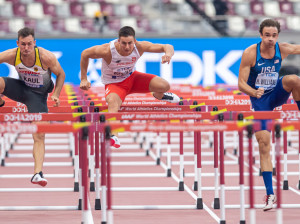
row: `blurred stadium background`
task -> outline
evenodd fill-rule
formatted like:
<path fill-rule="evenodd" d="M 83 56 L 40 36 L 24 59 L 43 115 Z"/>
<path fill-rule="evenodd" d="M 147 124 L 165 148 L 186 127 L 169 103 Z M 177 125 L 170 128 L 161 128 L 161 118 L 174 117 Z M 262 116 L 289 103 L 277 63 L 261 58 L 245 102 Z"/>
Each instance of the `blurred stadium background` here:
<path fill-rule="evenodd" d="M 282 29 L 279 41 L 298 43 L 300 28 L 300 0 L 158 0 L 0 0 L 0 51 L 16 47 L 17 30 L 25 26 L 33 27 L 36 32 L 37 45 L 52 51 L 58 58 L 67 75 L 66 81 L 79 84 L 80 69 L 79 64 L 81 51 L 91 46 L 108 42 L 117 37 L 118 30 L 123 26 L 128 25 L 136 28 L 137 40 L 147 40 L 157 43 L 169 43 L 174 45 L 175 55 L 170 66 L 160 65 L 160 55 L 154 54 L 145 54 L 136 66 L 138 70 L 159 75 L 173 83 L 181 83 L 208 85 L 219 83 L 237 84 L 238 69 L 243 50 L 250 45 L 259 42 L 258 28 L 261 21 L 266 18 L 275 18 L 280 22 Z M 288 57 L 283 64 L 282 75 L 292 72 L 299 74 L 299 55 Z M 89 78 L 94 85 L 100 85 L 100 74 L 101 60 L 91 60 L 89 68 Z M 0 64 L 1 76 L 17 76 L 14 70 L 10 65 Z"/>

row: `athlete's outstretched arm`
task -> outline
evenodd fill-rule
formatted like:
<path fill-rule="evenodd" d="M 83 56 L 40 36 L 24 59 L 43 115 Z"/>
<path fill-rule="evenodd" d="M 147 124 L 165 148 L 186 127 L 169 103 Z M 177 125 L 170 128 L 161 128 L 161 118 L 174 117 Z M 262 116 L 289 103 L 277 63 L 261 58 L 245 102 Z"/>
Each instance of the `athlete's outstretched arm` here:
<path fill-rule="evenodd" d="M 90 48 L 84 50 L 81 54 L 80 68 L 81 70 L 81 79 L 80 88 L 84 90 L 88 90 L 89 89 L 91 85 L 89 81 L 87 79 L 87 71 L 89 63 L 89 59 L 91 58 L 92 59 L 104 58 L 107 53 L 107 49 L 109 49 L 109 44 L 103 44 L 105 45 L 100 45 L 94 46 Z"/>
<path fill-rule="evenodd" d="M 300 45 L 285 43 L 281 43 L 279 44 L 282 57 L 282 59 L 286 58 L 288 55 L 293 54 L 300 54 Z"/>
<path fill-rule="evenodd" d="M 0 53 L 0 64 L 3 63 L 7 63 L 11 65 L 14 65 L 15 58 L 16 56 L 16 52 L 17 48 L 13 48 L 15 49 L 11 49 L 1 52 Z"/>
<path fill-rule="evenodd" d="M 54 91 L 51 97 L 51 99 L 55 102 L 54 106 L 59 106 L 60 102 L 59 98 L 61 90 L 64 84 L 65 78 L 65 73 L 57 59 L 53 53 L 44 49 L 40 49 L 39 47 L 39 49 L 42 54 L 42 63 L 50 69 L 52 73 L 56 75 L 56 82 Z"/>
<path fill-rule="evenodd" d="M 246 83 L 249 77 L 250 71 L 253 61 L 254 60 L 255 62 L 255 55 L 253 54 L 253 50 L 250 49 L 252 48 L 247 48 L 244 52 L 242 56 L 239 72 L 238 83 L 239 90 L 250 96 L 259 98 L 263 95 L 264 91 L 264 89 L 262 88 L 257 89 L 259 90 L 254 89 Z"/>
<path fill-rule="evenodd" d="M 138 48 L 141 54 L 145 52 L 160 53 L 164 53 L 166 54 L 162 56 L 162 63 L 169 63 L 171 59 L 174 54 L 174 49 L 172 45 L 168 44 L 154 44 L 150 42 L 146 41 L 139 41 L 141 42 L 137 42 L 136 45 Z"/>

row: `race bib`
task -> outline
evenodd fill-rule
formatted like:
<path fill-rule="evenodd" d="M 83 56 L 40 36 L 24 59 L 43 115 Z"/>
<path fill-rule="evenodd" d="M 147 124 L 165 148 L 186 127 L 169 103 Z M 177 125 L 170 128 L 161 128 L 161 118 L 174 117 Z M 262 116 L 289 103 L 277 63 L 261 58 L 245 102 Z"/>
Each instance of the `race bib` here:
<path fill-rule="evenodd" d="M 258 74 L 257 79 L 256 77 L 255 87 L 258 88 L 264 88 L 265 92 L 267 90 L 273 89 L 277 84 L 277 81 L 279 76 L 277 72 L 271 72 L 269 73 L 262 73 Z"/>
<path fill-rule="evenodd" d="M 32 74 L 20 73 L 20 75 L 22 79 L 25 83 L 27 86 L 35 88 L 39 88 L 43 86 L 43 76 L 39 74 Z"/>
<path fill-rule="evenodd" d="M 122 77 L 130 75 L 132 72 L 132 67 L 121 67 L 123 68 L 118 68 L 113 70 L 113 75 L 118 77 Z"/>

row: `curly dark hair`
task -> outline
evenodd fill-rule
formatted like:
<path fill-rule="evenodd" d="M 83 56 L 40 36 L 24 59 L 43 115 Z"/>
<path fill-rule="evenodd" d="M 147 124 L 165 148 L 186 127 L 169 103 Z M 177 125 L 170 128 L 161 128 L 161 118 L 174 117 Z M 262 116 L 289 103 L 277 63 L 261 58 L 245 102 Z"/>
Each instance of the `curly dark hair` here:
<path fill-rule="evenodd" d="M 273 19 L 266 19 L 262 21 L 260 25 L 259 30 L 260 34 L 263 34 L 263 28 L 266 27 L 276 27 L 278 31 L 279 34 L 281 30 L 280 29 L 280 23 L 277 21 Z"/>

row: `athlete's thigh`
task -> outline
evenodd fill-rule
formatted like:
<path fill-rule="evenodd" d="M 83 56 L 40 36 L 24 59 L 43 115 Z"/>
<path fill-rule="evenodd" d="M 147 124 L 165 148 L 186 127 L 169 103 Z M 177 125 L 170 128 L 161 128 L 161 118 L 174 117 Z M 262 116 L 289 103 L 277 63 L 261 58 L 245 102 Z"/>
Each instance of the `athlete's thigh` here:
<path fill-rule="evenodd" d="M 3 93 L 1 93 L 10 99 L 18 102 L 25 103 L 25 101 L 27 97 L 26 91 L 28 88 L 22 80 L 20 80 L 8 77 L 2 77 L 4 81 L 5 85 L 5 86 Z"/>
<path fill-rule="evenodd" d="M 149 88 L 151 80 L 156 77 L 158 77 L 155 75 L 136 71 L 131 75 L 134 75 L 133 79 L 131 80 L 132 82 L 132 86 L 130 91 L 128 92 L 131 93 L 145 93 L 150 92 Z"/>
<path fill-rule="evenodd" d="M 47 98 L 48 94 L 42 94 L 31 91 L 33 90 L 28 90 L 26 95 L 27 95 L 25 102 L 26 105 L 29 113 L 48 113 L 47 100 Z"/>
<path fill-rule="evenodd" d="M 128 96 L 128 90 L 122 86 L 118 84 L 107 84 L 109 85 L 105 85 L 105 96 L 106 100 L 107 98 L 110 94 L 115 93 L 117 95 L 118 95 L 122 102 L 123 102 L 126 96 L 127 94 Z"/>
<path fill-rule="evenodd" d="M 0 93 L 1 95 L 4 90 L 5 86 L 5 82 L 3 78 L 4 77 L 0 77 Z"/>
<path fill-rule="evenodd" d="M 283 87 L 282 79 L 283 78 L 279 79 L 276 86 L 272 92 L 271 93 L 269 97 L 270 103 L 273 109 L 276 107 L 280 106 L 285 103 L 288 99 L 291 93 L 292 92 L 287 92 Z"/>

